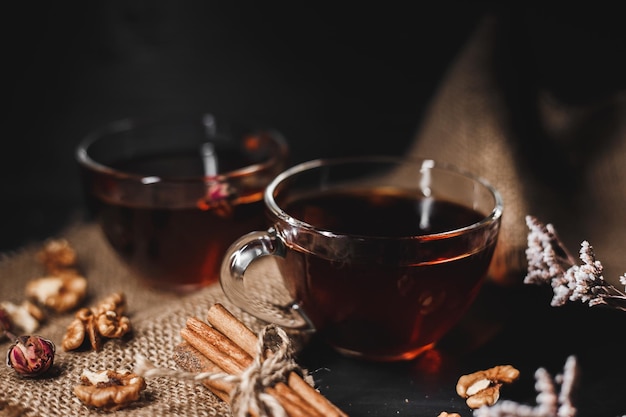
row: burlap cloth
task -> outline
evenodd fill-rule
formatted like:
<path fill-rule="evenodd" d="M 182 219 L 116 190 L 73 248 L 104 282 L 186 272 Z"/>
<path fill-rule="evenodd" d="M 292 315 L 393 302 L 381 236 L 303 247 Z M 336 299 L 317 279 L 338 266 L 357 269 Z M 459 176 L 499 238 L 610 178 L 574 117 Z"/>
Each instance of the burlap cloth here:
<path fill-rule="evenodd" d="M 261 325 L 227 302 L 218 284 L 185 296 L 161 292 L 147 288 L 131 276 L 120 263 L 104 241 L 97 227 L 89 223 L 72 226 L 63 235 L 76 250 L 81 268 L 88 280 L 88 296 L 87 305 L 114 291 L 124 291 L 128 301 L 128 312 L 134 331 L 128 340 L 108 340 L 100 352 L 90 351 L 65 352 L 60 348 L 63 335 L 73 317 L 72 313 L 53 316 L 36 332 L 53 341 L 58 346 L 54 367 L 48 378 L 30 380 L 18 378 L 9 366 L 0 366 L 0 416 L 84 416 L 101 414 L 97 411 L 86 407 L 71 392 L 83 370 L 120 369 L 132 370 L 136 354 L 141 354 L 157 366 L 178 369 L 173 357 L 173 349 L 181 340 L 179 332 L 188 317 L 193 316 L 204 319 L 210 305 L 218 301 L 240 317 L 253 331 L 259 331 Z M 115 415 L 152 416 L 229 416 L 229 407 L 202 386 L 174 380 L 159 378 L 147 380 L 148 385 L 142 400 L 127 409 L 117 411 Z M 42 276 L 43 270 L 34 257 L 41 246 L 35 244 L 4 256 L 0 262 L 0 299 L 19 304 L 24 298 L 25 284 L 28 280 Z M 0 345 L 0 351 L 6 352 L 10 344 L 5 338 Z"/>
<path fill-rule="evenodd" d="M 555 225 L 574 254 L 583 238 L 590 241 L 604 266 L 607 279 L 618 286 L 618 276 L 626 272 L 623 243 L 626 230 L 626 95 L 616 94 L 603 101 L 580 106 L 566 106 L 539 93 L 533 105 L 543 130 L 539 132 L 514 128 L 515 115 L 497 83 L 495 54 L 500 22 L 488 17 L 478 28 L 452 66 L 422 123 L 409 153 L 447 161 L 485 177 L 502 192 L 505 203 L 501 244 L 497 261 L 504 281 L 510 275 L 518 278 L 524 267 L 523 251 L 526 245 L 525 215 L 530 214 Z M 135 335 L 127 342 L 109 341 L 101 352 L 58 352 L 55 376 L 39 380 L 23 380 L 16 378 L 8 367 L 0 367 L 0 415 L 17 415 L 66 416 L 99 414 L 79 403 L 71 392 L 83 369 L 131 368 L 136 353 L 140 353 L 159 366 L 175 368 L 171 350 L 180 340 L 179 331 L 188 316 L 204 317 L 210 304 L 219 300 L 239 315 L 254 329 L 258 330 L 259 323 L 244 315 L 226 300 L 217 285 L 187 296 L 175 296 L 146 289 L 129 276 L 110 251 L 92 225 L 78 225 L 67 231 L 66 236 L 75 247 L 89 282 L 89 294 L 93 300 L 113 291 L 124 291 L 127 295 Z M 115 413 L 121 415 L 149 416 L 172 415 L 199 416 L 228 415 L 229 409 L 202 386 L 169 380 L 148 380 L 146 395 L 132 407 Z M 40 247 L 28 247 L 4 256 L 0 264 L 0 299 L 16 302 L 22 301 L 25 282 L 40 275 L 41 270 L 34 260 L 34 253 Z M 59 344 L 72 315 L 53 317 L 39 332 Z M 3 342 L 0 348 L 6 349 L 9 343 Z"/>

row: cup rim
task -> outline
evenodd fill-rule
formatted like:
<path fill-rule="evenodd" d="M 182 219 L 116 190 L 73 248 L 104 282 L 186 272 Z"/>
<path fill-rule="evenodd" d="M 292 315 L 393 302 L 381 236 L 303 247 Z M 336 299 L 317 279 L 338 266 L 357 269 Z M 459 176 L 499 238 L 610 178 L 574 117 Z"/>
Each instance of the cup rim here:
<path fill-rule="evenodd" d="M 269 211 L 278 218 L 293 227 L 333 238 L 358 238 L 372 240 L 433 240 L 444 239 L 464 234 L 485 227 L 501 219 L 504 206 L 503 199 L 499 191 L 485 178 L 460 168 L 453 164 L 424 157 L 409 157 L 378 155 L 360 155 L 362 156 L 322 158 L 307 161 L 294 165 L 277 175 L 264 190 L 264 201 Z M 399 164 L 429 164 L 429 168 L 435 168 L 453 172 L 479 183 L 489 191 L 494 199 L 493 209 L 479 221 L 463 227 L 442 232 L 400 237 L 396 236 L 362 235 L 334 232 L 330 230 L 320 228 L 292 216 L 283 210 L 276 202 L 273 196 L 275 190 L 282 182 L 293 175 L 318 167 L 339 165 L 360 162 L 391 163 Z"/>
<path fill-rule="evenodd" d="M 183 116 L 169 116 L 165 120 L 158 118 L 126 117 L 109 122 L 87 134 L 78 144 L 75 150 L 75 157 L 79 164 L 88 169 L 120 179 L 132 180 L 145 183 L 185 183 L 210 180 L 241 177 L 266 170 L 286 159 L 289 152 L 287 142 L 281 133 L 274 129 L 261 127 L 250 130 L 254 132 L 262 132 L 269 135 L 276 144 L 279 151 L 271 156 L 266 160 L 229 171 L 221 172 L 215 175 L 193 176 L 160 176 L 131 173 L 116 169 L 95 160 L 90 156 L 88 150 L 90 146 L 107 135 L 123 132 L 138 127 L 153 126 L 166 121 L 187 123 L 207 117 L 215 117 L 210 113 L 202 113 Z"/>

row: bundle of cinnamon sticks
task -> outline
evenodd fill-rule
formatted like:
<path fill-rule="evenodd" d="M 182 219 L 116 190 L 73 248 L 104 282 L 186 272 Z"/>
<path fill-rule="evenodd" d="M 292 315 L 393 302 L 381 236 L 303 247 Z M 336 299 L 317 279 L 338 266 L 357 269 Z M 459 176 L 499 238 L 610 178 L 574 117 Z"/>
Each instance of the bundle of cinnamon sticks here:
<path fill-rule="evenodd" d="M 181 332 L 183 342 L 176 347 L 174 359 L 181 368 L 190 372 L 226 373 L 232 375 L 239 375 L 252 364 L 254 356 L 258 354 L 259 337 L 220 303 L 216 303 L 210 307 L 205 321 L 190 316 Z M 280 381 L 270 386 L 264 387 L 264 391 L 276 399 L 289 417 L 347 417 L 347 415 L 302 378 L 296 371 L 290 371 L 284 382 Z M 212 380 L 206 379 L 202 383 L 222 400 L 231 403 L 231 393 L 236 388 L 234 383 L 221 379 Z"/>

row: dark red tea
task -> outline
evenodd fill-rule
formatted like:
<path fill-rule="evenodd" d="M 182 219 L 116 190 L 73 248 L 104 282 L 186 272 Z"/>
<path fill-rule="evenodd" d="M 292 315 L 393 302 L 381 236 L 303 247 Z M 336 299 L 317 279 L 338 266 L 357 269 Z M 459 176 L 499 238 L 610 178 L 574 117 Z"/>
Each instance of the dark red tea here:
<path fill-rule="evenodd" d="M 217 282 L 220 264 L 226 249 L 236 238 L 249 231 L 262 229 L 267 226 L 263 213 L 262 198 L 263 186 L 247 188 L 245 194 L 227 195 L 231 190 L 218 184 L 214 187 L 199 181 L 182 181 L 168 189 L 163 185 L 155 184 L 159 191 L 150 192 L 150 185 L 143 185 L 139 188 L 133 183 L 85 170 L 84 175 L 90 209 L 99 222 L 106 237 L 114 249 L 135 273 L 151 285 L 160 288 L 184 291 Z M 164 176 L 173 175 L 191 178 L 202 174 L 203 162 L 197 153 L 166 154 L 115 162 L 112 166 L 123 171 L 145 175 Z M 218 160 L 220 171 L 236 169 L 251 164 L 241 153 L 220 151 Z M 211 200 L 217 193 L 217 201 Z M 224 193 L 222 200 L 219 193 Z"/>
<path fill-rule="evenodd" d="M 376 237 L 371 245 L 359 249 L 360 253 L 350 253 L 354 245 L 341 246 L 340 238 L 332 238 L 332 248 L 325 242 L 308 242 L 291 246 L 283 266 L 283 273 L 292 294 L 328 341 L 340 351 L 377 360 L 394 360 L 411 358 L 428 348 L 453 326 L 466 311 L 478 292 L 489 265 L 496 242 L 493 232 L 479 229 L 468 237 L 445 239 L 415 237 L 467 227 L 483 219 L 484 215 L 464 206 L 438 199 L 422 199 L 409 195 L 380 190 L 375 192 L 322 193 L 282 203 L 287 213 L 320 229 L 353 236 Z"/>

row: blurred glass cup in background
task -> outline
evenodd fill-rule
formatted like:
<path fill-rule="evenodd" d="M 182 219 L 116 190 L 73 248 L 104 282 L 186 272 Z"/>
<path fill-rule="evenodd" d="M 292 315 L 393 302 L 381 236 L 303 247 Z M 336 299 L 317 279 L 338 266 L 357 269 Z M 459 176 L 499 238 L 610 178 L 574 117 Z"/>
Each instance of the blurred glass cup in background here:
<path fill-rule="evenodd" d="M 241 234 L 267 226 L 262 199 L 264 189 L 274 177 L 286 167 L 288 156 L 288 145 L 280 133 L 270 129 L 255 129 L 232 123 L 222 125 L 210 113 L 196 116 L 169 117 L 152 120 L 128 119 L 114 122 L 88 135 L 77 147 L 76 156 L 80 167 L 88 211 L 100 225 L 105 237 L 113 249 L 136 276 L 154 288 L 185 292 L 217 282 L 220 263 L 227 247 Z"/>
<path fill-rule="evenodd" d="M 357 157 L 352 158 L 309 161 L 292 167 L 277 176 L 266 189 L 264 197 L 272 227 L 246 234 L 229 248 L 222 265 L 221 284 L 225 293 L 234 304 L 265 321 L 277 323 L 283 327 L 316 331 L 334 348 L 345 355 L 379 361 L 409 360 L 434 346 L 461 318 L 473 303 L 486 276 L 498 238 L 503 207 L 500 193 L 482 179 L 447 165 L 427 159 L 405 159 L 390 157 Z M 275 260 L 273 269 L 259 269 L 257 262 L 269 265 L 268 260 Z"/>

